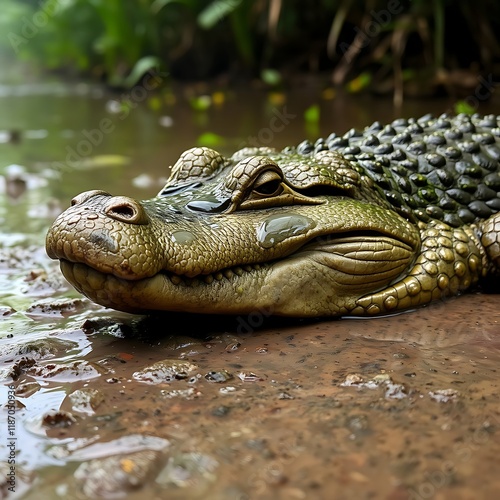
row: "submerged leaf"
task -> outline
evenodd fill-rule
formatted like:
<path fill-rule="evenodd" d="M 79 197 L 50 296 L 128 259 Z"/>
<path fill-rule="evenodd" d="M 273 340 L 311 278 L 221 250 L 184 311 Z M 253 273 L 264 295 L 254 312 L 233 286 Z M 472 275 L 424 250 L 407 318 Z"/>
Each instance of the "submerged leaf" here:
<path fill-rule="evenodd" d="M 319 105 L 315 104 L 307 108 L 304 113 L 304 118 L 306 122 L 312 123 L 316 123 L 319 121 L 320 117 L 320 110 Z"/>
<path fill-rule="evenodd" d="M 85 158 L 82 159 L 79 166 L 86 169 L 92 168 L 113 167 L 122 166 L 126 165 L 130 163 L 130 158 L 126 156 L 114 154 L 109 154 L 105 155 L 98 155 Z"/>
<path fill-rule="evenodd" d="M 217 134 L 209 132 L 207 132 L 200 135 L 197 140 L 197 144 L 209 147 L 212 147 L 219 146 L 225 142 L 225 139 L 221 136 Z"/>
<path fill-rule="evenodd" d="M 275 86 L 280 84 L 282 80 L 282 78 L 280 72 L 274 69 L 269 68 L 267 69 L 263 69 L 261 72 L 261 79 L 267 84 L 271 86 Z"/>
<path fill-rule="evenodd" d="M 372 78 L 371 74 L 367 72 L 363 72 L 347 84 L 347 91 L 350 93 L 355 93 L 359 92 L 368 86 L 371 82 Z"/>
<path fill-rule="evenodd" d="M 211 96 L 207 95 L 202 95 L 200 96 L 194 97 L 189 100 L 190 104 L 192 108 L 196 111 L 204 111 L 208 109 L 211 105 L 212 104 L 212 100 Z"/>

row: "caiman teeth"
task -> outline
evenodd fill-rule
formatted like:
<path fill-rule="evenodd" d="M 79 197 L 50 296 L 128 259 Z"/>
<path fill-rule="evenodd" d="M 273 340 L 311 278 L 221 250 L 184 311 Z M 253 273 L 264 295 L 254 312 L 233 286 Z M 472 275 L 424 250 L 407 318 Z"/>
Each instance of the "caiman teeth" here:
<path fill-rule="evenodd" d="M 246 272 L 251 272 L 255 270 L 260 270 L 267 265 L 265 264 L 255 264 L 251 265 L 246 265 L 228 268 L 209 274 L 190 278 L 180 275 L 169 273 L 164 273 L 175 286 L 182 284 L 189 286 L 192 286 L 198 283 L 212 284 L 214 280 L 221 281 L 224 279 L 230 280 L 237 276 L 241 277 Z"/>
<path fill-rule="evenodd" d="M 182 283 L 182 278 L 180 276 L 176 275 L 170 275 L 170 279 L 174 285 L 180 285 L 178 284 Z"/>

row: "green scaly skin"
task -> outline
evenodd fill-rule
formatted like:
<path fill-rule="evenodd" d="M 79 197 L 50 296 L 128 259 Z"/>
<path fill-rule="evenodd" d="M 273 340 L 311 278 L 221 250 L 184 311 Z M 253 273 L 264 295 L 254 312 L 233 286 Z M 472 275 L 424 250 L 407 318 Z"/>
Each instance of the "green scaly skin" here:
<path fill-rule="evenodd" d="M 305 316 L 374 315 L 409 309 L 468 289 L 486 277 L 498 274 L 500 263 L 500 119 L 495 116 L 442 116 L 438 118 L 400 119 L 384 127 L 376 123 L 361 132 L 352 130 L 340 138 L 334 134 L 313 144 L 306 142 L 279 152 L 270 148 L 246 148 L 227 158 L 208 148 L 195 148 L 184 152 L 174 166 L 166 186 L 154 199 L 141 201 L 100 191 L 83 192 L 73 200 L 72 206 L 59 216 L 48 232 L 46 246 L 49 257 L 61 260 L 61 271 L 74 287 L 95 302 L 119 310 L 142 313 L 157 310 L 228 314 L 246 314 L 261 310 L 267 314 Z"/>

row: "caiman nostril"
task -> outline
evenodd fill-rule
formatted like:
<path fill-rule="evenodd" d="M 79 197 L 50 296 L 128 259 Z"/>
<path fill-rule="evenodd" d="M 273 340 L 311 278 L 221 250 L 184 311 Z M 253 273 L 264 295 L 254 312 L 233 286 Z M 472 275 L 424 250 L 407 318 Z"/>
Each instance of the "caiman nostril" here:
<path fill-rule="evenodd" d="M 116 220 L 133 224 L 148 224 L 148 218 L 140 203 L 131 198 L 123 196 L 118 196 L 110 199 L 105 209 L 105 213 L 110 217 Z"/>
<path fill-rule="evenodd" d="M 99 195 L 107 196 L 111 196 L 111 194 L 105 191 L 101 190 L 89 190 L 91 191 L 86 191 L 81 193 L 73 198 L 71 201 L 71 206 L 74 206 L 83 203 L 92 197 Z"/>

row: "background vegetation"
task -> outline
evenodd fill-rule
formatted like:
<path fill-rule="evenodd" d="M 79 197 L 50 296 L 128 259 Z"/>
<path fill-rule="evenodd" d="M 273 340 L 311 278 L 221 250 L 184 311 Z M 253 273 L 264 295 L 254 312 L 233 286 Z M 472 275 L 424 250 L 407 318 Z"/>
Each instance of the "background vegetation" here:
<path fill-rule="evenodd" d="M 292 0 L 0 0 L 2 34 L 0 48 L 4 55 L 50 71 L 56 71 L 68 75 L 102 80 L 113 86 L 130 86 L 150 67 L 160 67 L 177 80 L 192 80 L 223 78 L 231 82 L 256 79 L 269 85 L 279 85 L 305 73 L 322 75 L 333 85 L 350 85 L 352 91 L 367 87 L 376 92 L 393 92 L 397 100 L 404 94 L 421 95 L 445 91 L 459 95 L 463 87 L 475 85 L 479 74 L 498 75 L 499 68 L 500 3 L 496 0 L 367 0 L 316 0 L 307 2 Z"/>

